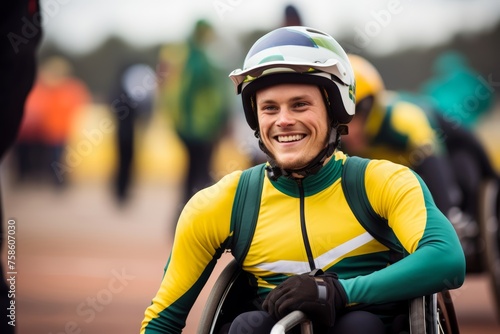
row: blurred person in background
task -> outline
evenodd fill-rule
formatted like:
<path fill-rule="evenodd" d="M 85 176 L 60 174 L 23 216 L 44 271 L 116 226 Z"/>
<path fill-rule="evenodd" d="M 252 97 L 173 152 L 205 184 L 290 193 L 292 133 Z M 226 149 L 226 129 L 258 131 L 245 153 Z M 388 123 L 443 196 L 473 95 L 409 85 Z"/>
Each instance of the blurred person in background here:
<path fill-rule="evenodd" d="M 420 86 L 420 90 L 422 94 L 427 96 L 432 99 L 436 106 L 435 110 L 451 122 L 459 123 L 463 127 L 470 129 L 474 129 L 478 122 L 493 109 L 495 99 L 493 87 L 477 72 L 469 65 L 465 56 L 457 51 L 448 51 L 441 54 L 436 60 L 433 65 L 434 75 Z"/>
<path fill-rule="evenodd" d="M 302 24 L 302 19 L 300 13 L 298 9 L 295 5 L 291 4 L 285 5 L 283 21 L 281 26 L 285 27 L 286 26 L 301 26 Z"/>
<path fill-rule="evenodd" d="M 161 108 L 165 110 L 172 122 L 175 131 L 185 148 L 187 153 L 188 166 L 183 184 L 182 206 L 199 190 L 213 183 L 214 179 L 211 174 L 211 166 L 214 150 L 221 139 L 226 133 L 229 116 L 228 87 L 223 79 L 222 71 L 216 67 L 208 54 L 207 49 L 217 36 L 211 24 L 205 20 L 198 20 L 195 24 L 185 46 L 180 46 L 176 49 L 181 53 L 174 57 L 183 57 L 172 61 L 182 68 L 176 77 L 168 74 L 168 78 L 160 91 Z M 169 74 L 172 67 L 168 59 L 164 58 L 161 65 Z M 177 77 L 179 82 L 171 82 Z"/>
<path fill-rule="evenodd" d="M 34 81 L 36 74 L 36 54 L 42 35 L 42 27 L 38 0 L 21 0 L 19 1 L 5 1 L 0 4 L 0 102 L 2 109 L 0 113 L 0 159 L 3 159 L 7 151 L 14 143 L 22 120 L 25 101 Z M 0 307 L 1 311 L 0 334 L 15 334 L 17 304 L 15 299 L 9 298 L 9 287 L 6 283 L 3 266 L 7 257 L 7 253 L 3 246 L 4 236 L 3 230 L 5 222 L 3 214 L 3 203 L 0 195 L 0 250 L 4 251 L 0 259 Z M 14 313 L 8 310 L 14 306 Z M 30 27 L 26 28 L 29 23 Z"/>
<path fill-rule="evenodd" d="M 478 242 L 478 202 L 481 180 L 498 177 L 483 146 L 471 131 L 457 122 L 443 117 L 434 101 L 426 96 L 399 91 L 391 91 L 386 88 L 382 77 L 376 68 L 366 58 L 350 53 L 349 57 L 356 77 L 356 114 L 349 126 L 349 135 L 344 136 L 342 143 L 344 151 L 349 154 L 379 159 L 385 159 L 406 165 L 416 171 L 426 183 L 439 209 L 452 221 L 459 235 L 465 253 L 468 258 L 467 265 L 470 272 L 480 271 L 482 260 L 479 256 L 481 246 Z"/>
<path fill-rule="evenodd" d="M 68 182 L 61 170 L 61 166 L 67 165 L 64 159 L 65 148 L 70 135 L 74 128 L 74 123 L 79 114 L 91 99 L 91 94 L 83 81 L 73 76 L 72 67 L 68 60 L 60 56 L 51 56 L 42 61 L 39 68 L 37 79 L 27 99 L 25 109 L 26 114 L 20 129 L 16 147 L 18 164 L 21 178 L 27 177 L 23 173 L 41 168 L 40 173 L 43 179 L 47 179 L 58 188 L 65 186 Z"/>
<path fill-rule="evenodd" d="M 129 192 L 133 178 L 133 170 L 137 129 L 140 126 L 144 127 L 151 117 L 157 87 L 156 80 L 156 75 L 154 71 L 149 65 L 138 62 L 130 62 L 120 69 L 110 95 L 110 103 L 117 123 L 116 140 L 116 144 L 118 155 L 118 159 L 113 181 L 113 192 L 119 204 L 123 204 L 129 198 Z"/>

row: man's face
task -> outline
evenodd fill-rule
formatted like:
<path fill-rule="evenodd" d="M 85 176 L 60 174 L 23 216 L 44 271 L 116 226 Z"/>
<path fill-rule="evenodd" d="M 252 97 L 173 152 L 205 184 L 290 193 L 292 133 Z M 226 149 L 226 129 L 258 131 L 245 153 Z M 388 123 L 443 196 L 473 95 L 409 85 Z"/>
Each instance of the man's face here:
<path fill-rule="evenodd" d="M 258 117 L 261 140 L 280 167 L 286 169 L 298 169 L 306 166 L 327 145 L 328 123 L 327 111 L 319 88 L 313 85 L 291 84 L 283 84 L 263 89 L 256 93 L 257 117 Z"/>

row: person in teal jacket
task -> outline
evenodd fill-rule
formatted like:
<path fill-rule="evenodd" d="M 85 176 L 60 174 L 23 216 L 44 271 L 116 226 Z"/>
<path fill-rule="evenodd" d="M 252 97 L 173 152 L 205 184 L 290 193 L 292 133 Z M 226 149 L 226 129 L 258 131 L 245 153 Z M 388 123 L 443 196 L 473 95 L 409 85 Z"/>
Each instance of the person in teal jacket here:
<path fill-rule="evenodd" d="M 433 65 L 434 74 L 427 81 L 423 82 L 420 88 L 420 93 L 425 96 L 433 100 L 436 106 L 436 111 L 444 117 L 456 123 L 467 129 L 472 129 L 476 128 L 478 122 L 493 109 L 495 102 L 495 90 L 491 83 L 490 78 L 484 78 L 468 64 L 466 57 L 459 52 L 450 50 L 441 54 L 435 61 Z"/>
<path fill-rule="evenodd" d="M 420 177 L 409 168 L 386 160 L 369 160 L 365 170 L 358 179 L 358 184 L 365 190 L 367 203 L 379 219 L 370 220 L 368 230 L 357 218 L 341 185 L 343 171 L 351 157 L 339 150 L 339 142 L 355 112 L 355 79 L 348 57 L 334 38 L 324 32 L 308 27 L 279 27 L 256 40 L 246 57 L 243 68 L 232 71 L 230 77 L 242 99 L 245 116 L 268 160 L 261 170 L 263 182 L 248 187 L 262 187 L 255 230 L 244 257 L 238 261 L 256 291 L 253 310 L 242 313 L 224 327 L 225 333 L 268 333 L 276 322 L 294 310 L 301 310 L 312 320 L 315 333 L 399 333 L 408 329 L 408 299 L 461 287 L 465 276 L 465 259 L 459 240 L 450 222 L 436 206 L 427 187 Z M 235 227 L 231 219 L 240 219 L 232 206 L 242 199 L 237 195 L 243 171 L 234 171 L 212 186 L 197 192 L 186 205 L 180 216 L 171 252 L 157 293 L 146 310 L 141 329 L 141 334 L 181 333 L 190 310 L 222 253 L 230 249 Z M 391 249 L 368 232 L 378 227 L 388 229 L 404 257 L 394 262 Z M 236 257 L 237 248 L 230 250 Z"/>

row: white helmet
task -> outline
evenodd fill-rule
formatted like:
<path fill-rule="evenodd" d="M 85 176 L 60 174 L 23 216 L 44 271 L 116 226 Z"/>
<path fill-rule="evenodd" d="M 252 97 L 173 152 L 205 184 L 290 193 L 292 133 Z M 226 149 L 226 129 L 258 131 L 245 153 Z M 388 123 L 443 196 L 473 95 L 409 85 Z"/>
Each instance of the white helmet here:
<path fill-rule="evenodd" d="M 327 96 L 325 97 L 332 127 L 350 122 L 355 112 L 355 83 L 353 71 L 346 53 L 336 40 L 326 33 L 311 28 L 300 26 L 279 28 L 268 33 L 256 41 L 249 51 L 244 62 L 243 69 L 237 69 L 231 72 L 229 76 L 234 83 L 237 93 L 242 95 L 243 106 L 247 122 L 254 131 L 258 129 L 254 97 L 257 90 L 274 85 L 284 83 L 290 83 L 313 84 L 323 88 Z"/>

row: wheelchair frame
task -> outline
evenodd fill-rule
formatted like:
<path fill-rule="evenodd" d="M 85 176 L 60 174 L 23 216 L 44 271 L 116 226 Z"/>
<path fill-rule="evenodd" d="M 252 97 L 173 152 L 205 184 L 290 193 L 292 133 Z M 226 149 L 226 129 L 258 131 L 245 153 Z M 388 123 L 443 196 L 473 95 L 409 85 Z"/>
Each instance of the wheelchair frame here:
<path fill-rule="evenodd" d="M 479 229 L 479 237 L 484 246 L 481 253 L 483 261 L 482 266 L 484 271 L 488 273 L 490 277 L 490 282 L 493 292 L 496 309 L 497 320 L 500 321 L 500 179 L 489 179 L 483 181 L 479 201 L 479 215 L 478 219 Z"/>
<path fill-rule="evenodd" d="M 224 269 L 216 281 L 209 295 L 198 326 L 198 334 L 218 334 L 224 324 L 231 322 L 238 314 L 258 308 L 250 302 L 254 293 L 248 283 L 247 275 L 242 271 L 236 261 L 232 260 Z M 459 334 L 459 328 L 451 297 L 447 290 L 436 294 L 415 298 L 410 303 L 409 312 L 410 334 Z M 302 334 L 313 334 L 312 323 L 302 311 L 294 311 L 276 323 L 270 334 L 284 334 L 293 327 L 300 326 Z"/>

